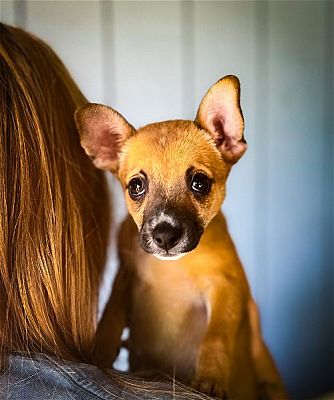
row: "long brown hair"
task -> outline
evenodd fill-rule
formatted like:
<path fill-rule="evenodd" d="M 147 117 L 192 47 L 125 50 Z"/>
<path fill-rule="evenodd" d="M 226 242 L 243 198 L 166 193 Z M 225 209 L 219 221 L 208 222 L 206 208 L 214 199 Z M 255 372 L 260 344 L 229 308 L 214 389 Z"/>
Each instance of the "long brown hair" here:
<path fill-rule="evenodd" d="M 103 174 L 93 167 L 81 148 L 73 117 L 76 107 L 86 102 L 84 97 L 55 53 L 39 39 L 21 30 L 0 24 L 0 352 L 2 356 L 11 351 L 30 352 L 41 351 L 74 360 L 89 361 L 93 345 L 99 283 L 105 261 L 108 237 L 109 215 L 108 192 Z"/>

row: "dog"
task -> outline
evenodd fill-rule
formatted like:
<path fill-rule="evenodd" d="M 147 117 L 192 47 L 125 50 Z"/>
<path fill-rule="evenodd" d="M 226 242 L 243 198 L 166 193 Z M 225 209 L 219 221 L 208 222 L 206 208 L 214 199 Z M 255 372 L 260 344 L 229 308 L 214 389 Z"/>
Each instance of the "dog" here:
<path fill-rule="evenodd" d="M 167 373 L 205 393 L 220 398 L 245 399 L 259 399 L 259 388 L 265 391 L 267 398 L 286 399 L 284 387 L 271 356 L 261 337 L 257 308 L 252 299 L 248 283 L 236 250 L 228 231 L 226 221 L 220 209 L 226 193 L 226 181 L 232 167 L 246 151 L 247 145 L 243 135 L 244 121 L 240 103 L 240 85 L 237 77 L 230 75 L 224 77 L 212 86 L 201 101 L 195 120 L 173 120 L 149 124 L 137 130 L 118 112 L 107 106 L 89 103 L 76 111 L 75 118 L 82 146 L 97 168 L 110 171 L 117 176 L 123 188 L 129 213 L 119 231 L 119 247 L 120 267 L 114 283 L 112 293 L 97 331 L 96 351 L 97 363 L 103 367 L 111 367 L 121 345 L 121 335 L 124 327 L 129 327 L 130 335 L 128 342 L 130 371 L 156 370 Z"/>

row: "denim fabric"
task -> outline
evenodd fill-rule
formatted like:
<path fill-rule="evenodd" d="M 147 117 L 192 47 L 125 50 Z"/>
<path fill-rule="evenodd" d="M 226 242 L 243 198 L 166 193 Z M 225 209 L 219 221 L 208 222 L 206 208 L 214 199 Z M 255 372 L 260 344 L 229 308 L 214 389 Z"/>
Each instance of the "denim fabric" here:
<path fill-rule="evenodd" d="M 187 393 L 183 395 L 175 393 L 175 388 L 172 382 L 152 382 L 152 386 L 148 384 L 153 391 L 149 391 L 143 387 L 143 379 L 128 377 L 112 371 L 107 375 L 101 370 L 94 366 L 75 362 L 63 361 L 44 355 L 36 355 L 32 357 L 20 355 L 10 355 L 6 369 L 0 375 L 0 400 L 68 400 L 123 399 L 129 400 L 154 399 L 162 399 L 166 400 L 177 399 L 199 399 L 196 394 Z"/>

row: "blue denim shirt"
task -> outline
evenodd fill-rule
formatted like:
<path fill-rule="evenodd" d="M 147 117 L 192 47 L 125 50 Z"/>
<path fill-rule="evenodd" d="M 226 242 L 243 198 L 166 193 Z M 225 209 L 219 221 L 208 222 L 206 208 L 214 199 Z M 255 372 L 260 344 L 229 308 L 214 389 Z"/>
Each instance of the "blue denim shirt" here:
<path fill-rule="evenodd" d="M 145 399 L 162 399 L 166 400 L 179 399 L 200 399 L 208 397 L 188 393 L 179 389 L 175 389 L 173 382 L 150 382 L 113 371 L 104 372 L 92 365 L 62 360 L 61 361 L 49 356 L 40 354 L 29 357 L 21 355 L 10 355 L 6 369 L 0 373 L 0 400 L 65 400 L 69 399 L 73 400 L 120 399 L 134 399 L 138 400 Z M 153 391 L 148 391 L 149 386 Z"/>

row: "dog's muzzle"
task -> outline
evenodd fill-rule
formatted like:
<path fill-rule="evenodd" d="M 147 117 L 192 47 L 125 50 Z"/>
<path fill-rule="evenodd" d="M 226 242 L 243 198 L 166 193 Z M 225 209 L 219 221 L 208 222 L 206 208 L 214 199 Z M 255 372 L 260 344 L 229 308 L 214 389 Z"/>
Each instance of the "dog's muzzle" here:
<path fill-rule="evenodd" d="M 145 251 L 156 256 L 161 259 L 175 259 L 179 258 L 186 253 L 194 249 L 198 244 L 201 236 L 203 232 L 203 228 L 195 216 L 188 213 L 175 210 L 165 210 L 156 213 L 144 219 L 144 223 L 140 231 L 140 244 Z"/>

